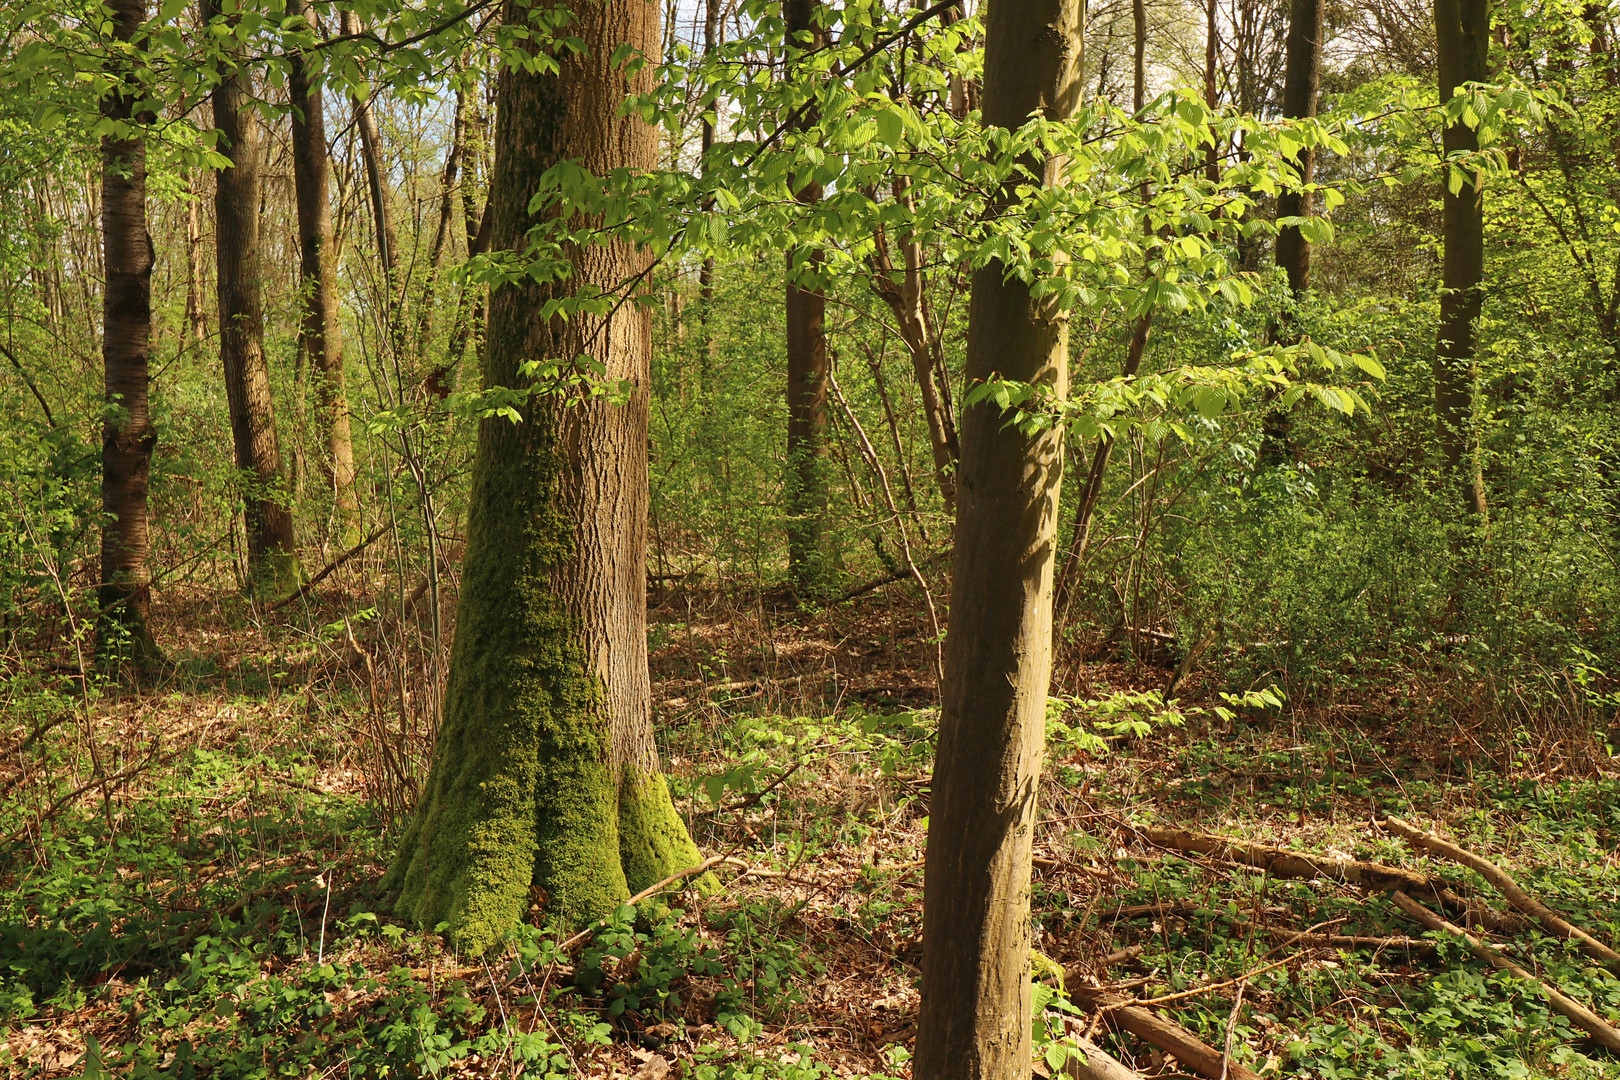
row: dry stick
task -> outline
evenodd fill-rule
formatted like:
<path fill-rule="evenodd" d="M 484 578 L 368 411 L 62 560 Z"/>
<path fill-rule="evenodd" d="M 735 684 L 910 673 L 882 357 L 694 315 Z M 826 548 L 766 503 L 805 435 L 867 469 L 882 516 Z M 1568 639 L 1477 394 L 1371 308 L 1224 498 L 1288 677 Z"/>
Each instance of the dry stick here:
<path fill-rule="evenodd" d="M 1070 994 L 1093 1008 L 1118 1003 L 1118 1007 L 1104 1014 L 1110 1024 L 1137 1036 L 1165 1053 L 1172 1054 L 1190 1070 L 1213 1080 L 1220 1080 L 1224 1073 L 1226 1080 L 1262 1080 L 1253 1070 L 1227 1060 L 1224 1054 L 1203 1042 L 1180 1025 L 1158 1016 L 1147 1009 L 1128 1004 L 1116 994 L 1080 986 Z"/>
<path fill-rule="evenodd" d="M 1393 902 L 1410 917 L 1432 930 L 1444 932 L 1460 937 L 1474 954 L 1497 968 L 1540 989 L 1550 1007 L 1570 1020 L 1610 1051 L 1620 1052 L 1620 1032 L 1592 1011 L 1517 965 L 1496 949 L 1470 934 L 1465 930 L 1436 915 L 1401 891 L 1397 890 L 1392 895 Z"/>
<path fill-rule="evenodd" d="M 172 759 L 179 751 L 175 751 L 163 756 L 155 752 L 136 765 L 110 776 L 94 778 L 59 798 L 32 820 L 12 832 L 0 842 L 0 847 L 7 847 L 31 831 L 36 830 L 70 803 L 95 787 L 102 786 L 107 793 L 112 785 L 127 780 L 152 767 Z"/>
<path fill-rule="evenodd" d="M 1476 871 L 1503 894 L 1514 907 L 1537 920 L 1555 936 L 1565 940 L 1576 939 L 1586 951 L 1620 974 L 1620 953 L 1570 922 L 1523 890 L 1507 872 L 1488 860 L 1394 816 L 1387 816 L 1382 823 L 1383 827 L 1430 851 Z"/>
<path fill-rule="evenodd" d="M 276 611 L 306 596 L 323 580 L 343 565 L 360 554 L 386 532 L 386 527 L 379 527 L 356 545 L 340 555 L 300 587 L 294 593 L 270 606 L 267 611 Z"/>
<path fill-rule="evenodd" d="M 1166 827 L 1146 826 L 1138 829 L 1142 836 L 1154 844 L 1188 853 L 1215 856 L 1264 870 L 1276 876 L 1299 879 L 1325 878 L 1376 890 L 1406 889 L 1427 894 L 1438 893 L 1444 885 L 1432 877 L 1401 868 L 1374 863 L 1307 854 L 1230 838 Z"/>
<path fill-rule="evenodd" d="M 1076 1080 L 1141 1080 L 1140 1074 L 1126 1066 L 1089 1039 L 1082 1036 L 1072 1039 L 1084 1056 L 1071 1056 L 1063 1068 L 1064 1074 Z"/>

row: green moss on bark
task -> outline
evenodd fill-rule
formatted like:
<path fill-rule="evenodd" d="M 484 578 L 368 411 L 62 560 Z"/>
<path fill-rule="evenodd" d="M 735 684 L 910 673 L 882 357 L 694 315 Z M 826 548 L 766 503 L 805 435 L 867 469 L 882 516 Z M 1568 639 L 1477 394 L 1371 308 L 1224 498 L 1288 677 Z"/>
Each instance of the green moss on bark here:
<path fill-rule="evenodd" d="M 578 642 L 577 628 L 555 591 L 555 577 L 570 555 L 573 528 L 557 498 L 560 462 L 551 426 L 543 414 L 516 427 L 501 419 L 484 422 L 475 466 L 468 540 L 442 727 L 427 787 L 386 884 L 401 889 L 397 910 L 429 928 L 444 922 L 455 945 L 478 954 L 494 944 L 528 910 L 531 884 L 546 891 L 546 914 L 575 924 L 605 914 L 630 894 L 619 864 L 617 796 L 610 777 L 607 709 Z"/>
<path fill-rule="evenodd" d="M 619 791 L 618 820 L 620 860 L 628 887 L 633 892 L 640 892 L 672 874 L 695 865 L 703 859 L 672 801 L 665 778 L 659 773 L 647 774 L 632 766 L 625 769 Z M 713 885 L 712 875 L 704 875 L 703 886 Z"/>

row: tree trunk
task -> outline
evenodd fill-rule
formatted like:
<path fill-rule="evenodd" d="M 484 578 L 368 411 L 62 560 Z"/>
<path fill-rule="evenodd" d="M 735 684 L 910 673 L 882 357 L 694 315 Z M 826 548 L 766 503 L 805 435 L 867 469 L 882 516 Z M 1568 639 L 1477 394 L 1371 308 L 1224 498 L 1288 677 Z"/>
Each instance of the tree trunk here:
<path fill-rule="evenodd" d="M 311 84 L 311 66 L 301 53 L 289 57 L 289 95 L 292 108 L 292 158 L 297 208 L 303 314 L 299 341 L 313 374 L 321 422 L 326 439 L 325 472 L 332 492 L 340 545 L 346 548 L 359 541 L 360 525 L 351 429 L 344 382 L 342 344 L 336 293 L 337 262 L 334 251 L 329 200 L 329 171 L 320 86 Z M 312 23 L 308 0 L 288 0 L 285 15 Z"/>
<path fill-rule="evenodd" d="M 706 256 L 699 267 L 700 320 L 704 329 L 705 347 L 700 362 L 704 384 L 717 355 L 718 341 L 711 325 L 713 301 L 713 281 L 715 262 L 712 256 Z M 704 58 L 711 59 L 720 42 L 720 0 L 704 0 Z M 716 123 L 706 114 L 702 120 L 700 138 L 700 161 L 706 169 L 706 162 L 714 143 L 716 132 Z M 719 103 L 712 105 L 718 115 Z"/>
<path fill-rule="evenodd" d="M 397 910 L 428 927 L 444 922 L 458 948 L 483 953 L 527 912 L 536 886 L 547 917 L 575 923 L 606 914 L 634 892 L 700 860 L 662 778 L 653 739 L 645 622 L 648 408 L 652 324 L 646 307 L 626 303 L 604 325 L 596 317 L 538 318 L 546 299 L 582 284 L 615 289 L 647 267 L 648 254 L 617 241 L 570 252 L 575 272 L 568 283 L 507 283 L 492 290 L 484 375 L 487 385 L 521 386 L 520 365 L 530 357 L 576 357 L 587 349 L 606 365 L 607 380 L 631 379 L 635 387 L 628 405 L 536 397 L 519 424 L 498 417 L 482 421 L 473 472 L 466 551 L 442 727 L 429 780 L 386 885 L 402 889 Z M 556 75 L 513 68 L 501 72 L 490 210 L 497 250 L 521 250 L 532 222 L 526 203 L 543 171 L 569 159 L 602 176 L 614 168 L 652 169 L 657 135 L 640 117 L 617 112 L 628 91 L 647 92 L 651 67 L 630 78 L 609 57 L 624 42 L 656 57 L 659 14 L 656 3 L 627 1 L 583 6 L 573 27 L 587 51 L 564 58 Z"/>
<path fill-rule="evenodd" d="M 1292 118 L 1316 117 L 1321 65 L 1323 28 L 1323 0 L 1291 0 L 1289 27 L 1286 40 L 1286 65 L 1283 106 L 1285 116 Z M 1312 249 L 1296 224 L 1280 229 L 1276 243 L 1277 264 L 1286 271 L 1291 292 L 1296 299 L 1303 297 L 1309 288 Z M 1308 192 L 1285 191 L 1277 197 L 1277 217 L 1309 217 L 1314 211 L 1314 196 Z M 1294 163 L 1301 180 L 1310 184 L 1314 175 L 1314 148 L 1306 147 L 1299 151 Z"/>
<path fill-rule="evenodd" d="M 399 269 L 399 240 L 393 217 L 392 199 L 382 155 L 381 139 L 372 104 L 369 85 L 362 83 L 355 91 L 353 106 L 356 127 L 360 135 L 361 149 L 383 281 L 380 291 L 381 308 L 386 326 L 386 336 L 393 350 L 396 363 L 402 364 L 406 355 L 403 324 L 401 313 L 404 286 Z M 362 26 L 356 12 L 345 10 L 340 17 L 345 34 L 359 34 Z"/>
<path fill-rule="evenodd" d="M 150 280 L 155 258 L 146 224 L 146 147 L 139 132 L 120 138 L 121 132 L 102 138 L 102 221 L 105 274 L 103 317 L 104 401 L 109 406 L 103 425 L 102 462 L 102 504 L 108 519 L 102 529 L 97 651 L 102 662 L 128 661 L 141 669 L 161 658 L 149 630 L 148 489 L 151 457 L 156 437 L 148 412 L 151 311 Z M 138 121 L 131 112 L 136 96 L 134 75 L 120 59 L 115 76 L 119 85 L 103 102 L 103 115 L 120 125 Z M 146 15 L 145 0 L 110 0 L 115 40 L 131 43 Z"/>
<path fill-rule="evenodd" d="M 259 596 L 282 596 L 296 588 L 300 577 L 292 515 L 286 503 L 267 363 L 263 345 L 263 321 L 260 288 L 259 236 L 261 148 L 257 120 L 245 107 L 250 99 L 247 70 L 238 67 L 213 91 L 212 106 L 221 149 L 234 163 L 216 174 L 216 268 L 220 315 L 220 345 L 236 464 L 242 482 L 251 590 Z M 216 0 L 204 0 L 205 20 L 220 17 Z"/>
<path fill-rule="evenodd" d="M 1025 436 L 991 405 L 982 402 L 963 412 L 951 608 L 925 874 L 922 1001 L 913 1074 L 919 1080 L 1027 1078 L 1031 1063 L 1029 888 L 1031 849 L 1051 665 L 1051 589 L 1062 462 L 1062 435 Z M 988 125 L 1016 128 L 1037 108 L 1052 120 L 1071 116 L 1078 102 L 1083 10 L 1078 0 L 1029 0 L 1025 3 L 991 3 L 987 9 L 984 115 Z M 998 373 L 1009 379 L 1045 383 L 1060 397 L 1067 393 L 1067 330 L 1059 314 L 995 262 L 975 272 L 965 367 L 970 384 Z M 1048 184 L 1058 180 L 1058 161 L 1029 161 L 1030 168 Z"/>
<path fill-rule="evenodd" d="M 1439 330 L 1433 369 L 1436 435 L 1445 481 L 1469 520 L 1481 525 L 1487 521 L 1487 507 L 1473 418 L 1477 321 L 1483 304 L 1483 215 L 1482 184 L 1476 173 L 1475 182 L 1466 184 L 1454 195 L 1448 185 L 1443 196 L 1443 254 Z M 1448 102 L 1459 85 L 1488 79 L 1489 0 L 1435 0 L 1440 98 Z M 1442 141 L 1447 154 L 1479 149 L 1476 130 L 1459 121 L 1446 127 Z"/>
<path fill-rule="evenodd" d="M 830 547 L 826 524 L 827 499 L 826 452 L 828 358 L 824 328 L 825 298 L 818 282 L 803 288 L 798 282 L 800 273 L 819 274 L 823 254 L 817 249 L 787 252 L 785 298 L 788 419 L 786 504 L 790 580 L 796 592 L 811 596 L 826 594 L 832 587 L 836 561 Z M 825 42 L 825 32 L 816 23 L 817 0 L 783 0 L 789 54 L 818 47 Z M 798 188 L 796 198 L 808 205 L 821 200 L 821 185 L 811 180 Z M 799 127 L 808 128 L 814 121 L 808 114 Z"/>

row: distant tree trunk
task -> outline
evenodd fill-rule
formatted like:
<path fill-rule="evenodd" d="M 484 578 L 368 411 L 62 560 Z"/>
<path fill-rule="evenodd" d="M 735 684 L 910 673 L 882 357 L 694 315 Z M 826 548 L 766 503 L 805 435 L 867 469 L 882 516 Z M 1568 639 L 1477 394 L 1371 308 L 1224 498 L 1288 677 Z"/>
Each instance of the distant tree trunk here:
<path fill-rule="evenodd" d="M 1133 34 L 1133 110 L 1139 117 L 1146 104 L 1146 45 L 1147 41 L 1146 8 L 1145 0 L 1132 0 Z"/>
<path fill-rule="evenodd" d="M 146 150 L 143 136 L 136 132 L 125 137 L 109 136 L 102 138 L 102 220 L 105 287 L 103 302 L 104 402 L 109 406 L 102 428 L 102 505 L 107 518 L 102 530 L 97 653 L 103 663 L 131 662 L 137 669 L 150 667 L 161 658 L 149 628 L 150 589 L 148 567 L 148 487 L 151 457 L 156 438 L 148 408 L 151 309 L 150 280 L 155 258 L 146 224 Z M 103 116 L 121 125 L 139 121 L 132 113 L 138 90 L 128 61 L 120 56 L 113 64 L 116 86 L 102 102 Z M 114 38 L 121 43 L 132 42 L 146 16 L 145 0 L 110 0 Z"/>
<path fill-rule="evenodd" d="M 387 338 L 394 352 L 396 362 L 403 363 L 405 355 L 404 329 L 400 311 L 404 288 L 399 265 L 399 240 L 393 216 L 392 201 L 382 150 L 380 135 L 368 85 L 362 83 L 355 93 L 353 107 L 356 127 L 360 135 L 361 153 L 366 174 L 368 193 L 383 279 L 380 298 Z M 341 24 L 345 33 L 358 34 L 362 28 L 358 15 L 349 9 L 341 13 Z"/>
<path fill-rule="evenodd" d="M 221 354 L 237 469 L 243 481 L 244 515 L 252 592 L 266 596 L 284 595 L 298 586 L 300 573 L 292 515 L 285 501 L 280 452 L 263 341 L 259 239 L 261 142 L 255 117 L 245 109 L 250 98 L 247 69 L 240 66 L 226 75 L 211 97 L 221 151 L 230 157 L 233 165 L 219 170 L 216 179 L 216 270 L 219 301 Z M 203 0 L 206 20 L 219 17 L 218 0 Z"/>
<path fill-rule="evenodd" d="M 1219 53 L 1218 13 L 1217 0 L 1205 0 L 1206 12 L 1206 26 L 1204 92 L 1205 105 L 1212 111 L 1218 106 L 1217 74 Z M 1213 139 L 1205 149 L 1205 174 L 1209 183 L 1218 185 L 1220 177 L 1219 147 Z"/>
<path fill-rule="evenodd" d="M 1477 176 L 1454 195 L 1447 186 L 1443 198 L 1443 254 L 1439 330 L 1433 369 L 1436 439 L 1446 482 L 1470 520 L 1484 525 L 1488 512 L 1473 417 L 1477 323 L 1483 303 L 1483 184 Z M 1440 98 L 1448 102 L 1461 84 L 1488 79 L 1489 0 L 1435 0 Z M 1478 150 L 1477 131 L 1460 121 L 1445 128 L 1443 144 L 1447 154 Z"/>
<path fill-rule="evenodd" d="M 645 617 L 648 413 L 652 324 L 644 306 L 624 304 L 604 327 L 599 318 L 540 319 L 546 300 L 583 285 L 617 289 L 648 266 L 647 252 L 616 241 L 573 250 L 574 278 L 557 284 L 507 283 L 493 288 L 483 376 L 489 385 L 521 386 L 520 365 L 530 357 L 574 357 L 589 347 L 611 380 L 630 379 L 635 388 L 627 405 L 534 398 L 520 424 L 499 417 L 482 421 L 472 477 L 466 551 L 443 721 L 427 786 L 386 884 L 402 889 L 397 910 L 426 927 L 447 922 L 453 943 L 474 955 L 488 949 L 529 910 L 532 886 L 544 899 L 544 916 L 575 923 L 610 912 L 631 893 L 699 860 L 661 775 L 652 731 Z M 650 90 L 651 66 L 628 78 L 610 56 L 624 42 L 657 60 L 659 11 L 655 2 L 581 5 L 572 28 L 587 51 L 564 56 L 555 75 L 510 68 L 500 74 L 490 209 L 497 250 L 521 250 L 531 223 L 527 203 L 545 169 L 569 159 L 602 176 L 613 168 L 652 169 L 657 135 L 638 113 L 622 117 L 617 108 L 628 92 Z M 507 19 L 520 24 L 523 9 L 509 1 Z"/>
<path fill-rule="evenodd" d="M 1062 468 L 1062 435 L 1025 436 L 990 404 L 964 410 L 949 628 L 925 871 L 922 997 L 913 1073 L 920 1080 L 996 1080 L 1029 1076 L 1031 1063 L 1030 966 L 1030 855 L 1042 758 L 1051 658 L 1053 556 Z M 1083 9 L 1078 0 L 1027 0 L 1023 3 L 993 2 L 986 7 L 984 115 L 986 124 L 1016 129 L 1037 108 L 1052 120 L 1071 116 L 1078 103 Z M 970 383 L 995 376 L 1047 384 L 1060 397 L 1067 393 L 1067 330 L 1061 315 L 993 261 L 973 276 L 965 375 Z M 1057 182 L 1060 163 L 1049 159 L 1027 163 L 1048 184 Z"/>
<path fill-rule="evenodd" d="M 1289 118 L 1308 118 L 1317 116 L 1323 36 L 1323 0 L 1291 0 L 1289 29 L 1287 34 L 1283 112 Z M 1297 225 L 1287 225 L 1279 231 L 1276 246 L 1276 263 L 1286 271 L 1291 292 L 1297 300 L 1308 292 L 1311 266 L 1311 247 Z M 1277 217 L 1308 217 L 1314 212 L 1314 196 L 1309 192 L 1286 191 L 1278 196 Z M 1314 148 L 1306 147 L 1299 151 L 1293 163 L 1303 182 L 1310 183 L 1314 177 Z"/>
<path fill-rule="evenodd" d="M 718 340 L 711 325 L 713 300 L 713 280 L 715 264 L 713 257 L 704 257 L 699 270 L 700 319 L 704 330 L 705 346 L 701 361 L 702 373 L 706 376 L 718 350 Z M 712 57 L 720 42 L 720 0 L 704 0 L 704 55 L 706 59 Z M 700 140 L 700 159 L 705 162 L 713 146 L 716 133 L 716 123 L 706 114 L 702 120 Z M 717 102 L 714 107 L 717 111 L 719 107 Z"/>
<path fill-rule="evenodd" d="M 468 120 L 469 104 L 465 86 L 457 85 L 451 142 L 447 151 L 441 179 L 440 201 L 437 225 L 427 265 L 427 277 L 423 287 L 417 325 L 416 344 L 419 359 L 426 361 L 433 335 L 438 276 L 450 241 L 455 192 L 465 150 L 469 125 Z M 447 355 L 429 368 L 425 381 L 429 393 L 442 400 L 450 393 L 455 359 Z"/>
<path fill-rule="evenodd" d="M 292 108 L 292 158 L 297 209 L 303 313 L 299 343 L 313 372 L 321 424 L 328 445 L 323 464 L 331 487 L 340 542 L 345 548 L 359 541 L 360 515 L 355 486 L 355 468 L 350 420 L 344 382 L 342 342 L 336 294 L 337 259 L 334 252 L 328 188 L 330 171 L 326 145 L 323 108 L 319 86 L 312 86 L 310 64 L 301 53 L 289 56 L 289 95 Z M 313 20 L 307 0 L 287 0 L 286 17 Z"/>
<path fill-rule="evenodd" d="M 828 361 L 824 324 L 826 301 L 819 282 L 804 288 L 798 282 L 800 273 L 818 274 L 824 260 L 819 248 L 786 253 L 786 341 L 788 413 L 786 505 L 790 579 L 795 590 L 805 595 L 824 595 L 832 586 L 836 568 L 827 530 L 826 438 L 828 389 Z M 818 47 L 826 36 L 815 20 L 819 0 L 783 0 L 783 15 L 787 30 L 789 55 Z M 809 180 L 797 189 L 797 200 L 808 205 L 819 201 L 822 195 L 821 184 Z M 807 127 L 814 122 L 808 115 L 800 127 Z"/>

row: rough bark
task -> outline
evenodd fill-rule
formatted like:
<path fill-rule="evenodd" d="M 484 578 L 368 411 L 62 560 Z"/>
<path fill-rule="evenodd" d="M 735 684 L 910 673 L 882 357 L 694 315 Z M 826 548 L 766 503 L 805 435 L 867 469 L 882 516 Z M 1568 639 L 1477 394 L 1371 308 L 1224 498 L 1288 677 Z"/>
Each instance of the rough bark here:
<path fill-rule="evenodd" d="M 1051 665 L 1051 589 L 1062 459 L 1062 436 L 1049 432 L 1033 438 L 1010 426 L 993 406 L 982 403 L 963 412 L 952 593 L 925 875 L 922 999 L 913 1075 L 920 1079 L 1028 1077 L 1031 1063 L 1029 894 L 1031 846 Z M 1015 129 L 1037 108 L 1054 120 L 1071 115 L 1078 102 L 1082 7 L 1076 0 L 1032 0 L 1022 4 L 992 3 L 987 10 L 983 112 L 986 124 Z M 974 273 L 966 357 L 969 384 L 995 375 L 1049 385 L 1059 397 L 1067 391 L 1067 327 L 1058 313 L 994 261 Z M 1049 159 L 1027 163 L 1046 183 L 1057 181 L 1059 163 Z"/>
<path fill-rule="evenodd" d="M 342 342 L 336 294 L 337 260 L 335 256 L 329 198 L 330 164 L 328 160 L 320 86 L 312 83 L 312 63 L 300 53 L 289 57 L 288 87 L 292 112 L 291 137 L 300 257 L 300 284 L 303 307 L 299 342 L 312 372 L 321 426 L 327 450 L 322 462 L 332 493 L 339 540 L 346 546 L 358 541 L 361 524 L 356 488 L 351 426 L 344 382 Z M 287 0 L 286 16 L 312 20 L 308 0 Z"/>
<path fill-rule="evenodd" d="M 1477 177 L 1454 194 L 1447 185 L 1443 198 L 1443 247 L 1439 329 L 1432 371 L 1437 446 L 1446 483 L 1470 522 L 1483 525 L 1487 518 L 1487 504 L 1474 429 L 1474 387 L 1476 375 L 1476 333 L 1483 300 L 1483 191 Z M 1435 0 L 1440 98 L 1448 102 L 1461 84 L 1488 80 L 1489 0 Z M 1442 140 L 1447 155 L 1478 150 L 1477 131 L 1460 121 L 1446 127 Z"/>
<path fill-rule="evenodd" d="M 1286 39 L 1286 59 L 1283 104 L 1284 115 L 1291 118 L 1308 118 L 1317 116 L 1323 36 L 1323 0 L 1291 0 L 1289 28 Z M 1292 294 L 1299 299 L 1308 291 L 1311 265 L 1311 247 L 1297 225 L 1286 225 L 1279 232 L 1276 244 L 1276 261 L 1286 272 Z M 1278 196 L 1277 213 L 1279 218 L 1310 216 L 1314 210 L 1314 195 L 1307 191 L 1285 191 Z M 1314 178 L 1315 148 L 1306 147 L 1300 150 L 1293 162 L 1302 182 L 1309 184 Z"/>
<path fill-rule="evenodd" d="M 103 302 L 104 400 L 107 406 L 102 445 L 102 505 L 108 519 L 102 529 L 97 650 L 104 663 L 126 660 L 145 668 L 159 657 L 149 629 L 148 490 L 151 457 L 156 438 L 149 416 L 148 398 L 151 309 L 150 282 L 155 257 L 146 223 L 146 149 L 142 136 L 134 134 L 128 137 L 106 136 L 102 142 L 102 220 L 105 287 Z M 133 121 L 134 86 L 127 59 L 114 60 L 120 84 L 103 102 L 103 115 L 124 125 Z M 132 42 L 146 14 L 144 0 L 111 0 L 110 7 L 115 41 Z"/>
<path fill-rule="evenodd" d="M 822 596 L 832 587 L 835 567 L 827 529 L 826 432 L 828 420 L 828 359 L 824 326 L 826 300 L 818 282 L 801 286 L 800 273 L 817 274 L 822 264 L 822 252 L 813 248 L 786 254 L 785 315 L 788 405 L 786 506 L 790 580 L 794 588 L 803 595 Z M 824 43 L 825 33 L 816 23 L 817 0 L 784 0 L 783 11 L 790 51 L 813 49 Z M 817 203 L 822 195 L 821 184 L 811 181 L 797 188 L 796 197 L 803 204 Z M 808 113 L 798 126 L 802 129 L 814 124 Z"/>
<path fill-rule="evenodd" d="M 466 552 L 444 713 L 430 777 L 387 884 L 402 889 L 397 910 L 425 926 L 447 923 L 452 941 L 472 953 L 491 947 L 538 900 L 546 917 L 576 924 L 607 914 L 632 893 L 700 860 L 661 776 L 652 732 L 645 624 L 648 402 L 651 326 L 646 307 L 626 303 L 604 327 L 596 317 L 541 321 L 536 314 L 548 298 L 577 283 L 617 288 L 646 268 L 648 255 L 620 241 L 570 251 L 574 272 L 570 282 L 505 284 L 492 291 L 483 376 L 489 385 L 520 386 L 519 364 L 530 357 L 577 357 L 588 344 L 611 380 L 630 379 L 635 388 L 627 405 L 534 398 L 519 424 L 495 417 L 482 422 L 473 473 Z M 657 57 L 659 8 L 644 0 L 581 7 L 574 27 L 587 51 L 564 58 L 556 75 L 509 69 L 500 75 L 490 210 L 493 242 L 500 250 L 519 249 L 532 222 L 527 202 L 542 172 L 563 158 L 601 175 L 614 168 L 651 169 L 657 135 L 638 115 L 620 116 L 617 107 L 628 91 L 646 92 L 650 67 L 629 79 L 609 58 L 622 42 Z M 521 21 L 523 9 L 509 2 L 506 19 Z"/>
<path fill-rule="evenodd" d="M 227 73 L 211 97 L 220 150 L 230 158 L 233 165 L 219 170 L 216 179 L 216 270 L 220 317 L 220 347 L 236 464 L 242 488 L 251 591 L 262 596 L 284 596 L 300 584 L 293 520 L 282 481 L 280 452 L 263 340 L 259 238 L 261 144 L 257 120 L 247 108 L 250 97 L 248 72 L 240 66 Z M 204 0 L 205 19 L 220 17 L 216 0 Z"/>

